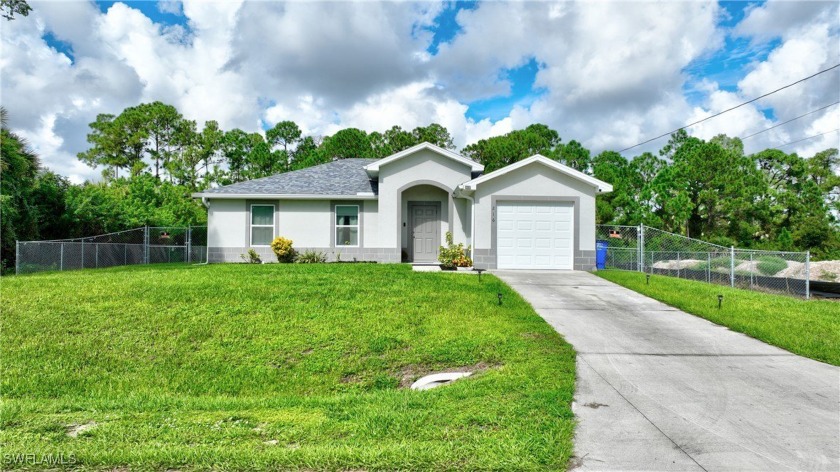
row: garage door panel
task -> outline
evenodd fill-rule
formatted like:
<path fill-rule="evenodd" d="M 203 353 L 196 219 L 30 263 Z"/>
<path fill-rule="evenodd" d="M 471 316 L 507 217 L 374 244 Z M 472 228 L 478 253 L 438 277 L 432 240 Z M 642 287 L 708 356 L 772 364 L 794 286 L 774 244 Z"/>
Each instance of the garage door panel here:
<path fill-rule="evenodd" d="M 549 255 L 545 255 L 541 256 L 534 256 L 534 265 L 538 267 L 545 268 L 550 268 L 554 265 L 552 261 L 552 257 Z"/>
<path fill-rule="evenodd" d="M 563 249 L 567 249 L 571 248 L 571 238 L 556 238 L 555 237 L 554 242 L 555 247 Z"/>
<path fill-rule="evenodd" d="M 570 266 L 571 264 L 571 259 L 568 257 L 558 256 L 553 258 L 552 266 L 559 267 Z"/>
<path fill-rule="evenodd" d="M 556 214 L 557 219 L 552 222 L 554 227 L 555 231 L 568 232 L 570 228 L 571 218 L 561 218 L 566 215 L 560 214 Z"/>
<path fill-rule="evenodd" d="M 573 215 L 573 204 L 569 202 L 541 202 L 517 201 L 515 202 L 498 202 L 497 207 L 497 264 L 499 268 L 571 269 L 573 265 L 572 253 L 574 224 Z"/>
<path fill-rule="evenodd" d="M 533 221 L 525 220 L 519 220 L 515 222 L 516 226 L 517 231 L 529 231 L 533 229 L 534 223 Z"/>
<path fill-rule="evenodd" d="M 518 238 L 517 241 L 517 245 L 515 245 L 519 248 L 531 248 L 533 245 L 533 240 L 529 238 Z"/>

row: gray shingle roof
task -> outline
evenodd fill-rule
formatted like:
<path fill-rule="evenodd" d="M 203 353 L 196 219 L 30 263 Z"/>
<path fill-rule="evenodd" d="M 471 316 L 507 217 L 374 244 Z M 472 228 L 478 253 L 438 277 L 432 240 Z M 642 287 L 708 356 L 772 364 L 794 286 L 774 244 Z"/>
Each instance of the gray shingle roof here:
<path fill-rule="evenodd" d="M 371 193 L 378 194 L 378 187 L 377 182 L 371 181 L 363 167 L 377 160 L 373 159 L 350 158 L 342 159 L 308 168 L 237 183 L 212 189 L 207 189 L 202 193 L 209 194 L 285 195 L 341 195 L 354 196 L 360 193 Z"/>

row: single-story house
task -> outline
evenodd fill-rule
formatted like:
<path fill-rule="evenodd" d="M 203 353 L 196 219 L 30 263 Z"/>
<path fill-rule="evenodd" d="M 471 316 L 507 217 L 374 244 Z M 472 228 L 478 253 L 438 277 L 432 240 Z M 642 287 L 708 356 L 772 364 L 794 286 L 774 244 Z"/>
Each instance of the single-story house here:
<path fill-rule="evenodd" d="M 471 246 L 475 267 L 484 268 L 593 270 L 595 266 L 595 194 L 613 190 L 608 184 L 538 154 L 484 175 L 484 166 L 453 151 L 423 143 L 382 159 L 343 159 L 308 168 L 211 189 L 193 195 L 208 207 L 208 258 L 210 262 L 241 262 L 241 256 L 253 247 L 264 260 L 274 260 L 269 244 L 277 235 L 291 239 L 297 251 L 314 250 L 326 253 L 329 259 L 393 262 L 435 263 L 446 233 L 451 231 L 455 241 Z"/>

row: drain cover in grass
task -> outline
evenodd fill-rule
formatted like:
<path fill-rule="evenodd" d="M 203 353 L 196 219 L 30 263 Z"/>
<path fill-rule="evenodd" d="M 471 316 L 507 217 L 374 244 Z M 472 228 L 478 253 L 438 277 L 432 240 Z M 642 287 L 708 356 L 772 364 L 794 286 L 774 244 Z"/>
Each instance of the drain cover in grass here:
<path fill-rule="evenodd" d="M 441 373 L 424 376 L 413 383 L 410 388 L 416 390 L 427 390 L 448 384 L 458 379 L 470 376 L 473 372 L 451 372 L 449 373 Z"/>

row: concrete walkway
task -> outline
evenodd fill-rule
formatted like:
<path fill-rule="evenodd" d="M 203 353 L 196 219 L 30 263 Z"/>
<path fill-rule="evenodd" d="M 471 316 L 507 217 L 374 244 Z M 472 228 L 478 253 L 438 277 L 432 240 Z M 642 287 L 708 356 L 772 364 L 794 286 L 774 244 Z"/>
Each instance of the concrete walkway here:
<path fill-rule="evenodd" d="M 806 470 L 840 471 L 840 368 L 797 356 L 670 307 L 584 272 L 497 271 L 493 272 L 519 292 L 577 351 L 577 386 L 574 409 L 579 422 L 575 440 L 575 458 L 571 466 L 576 470 L 740 470 L 763 471 Z"/>

